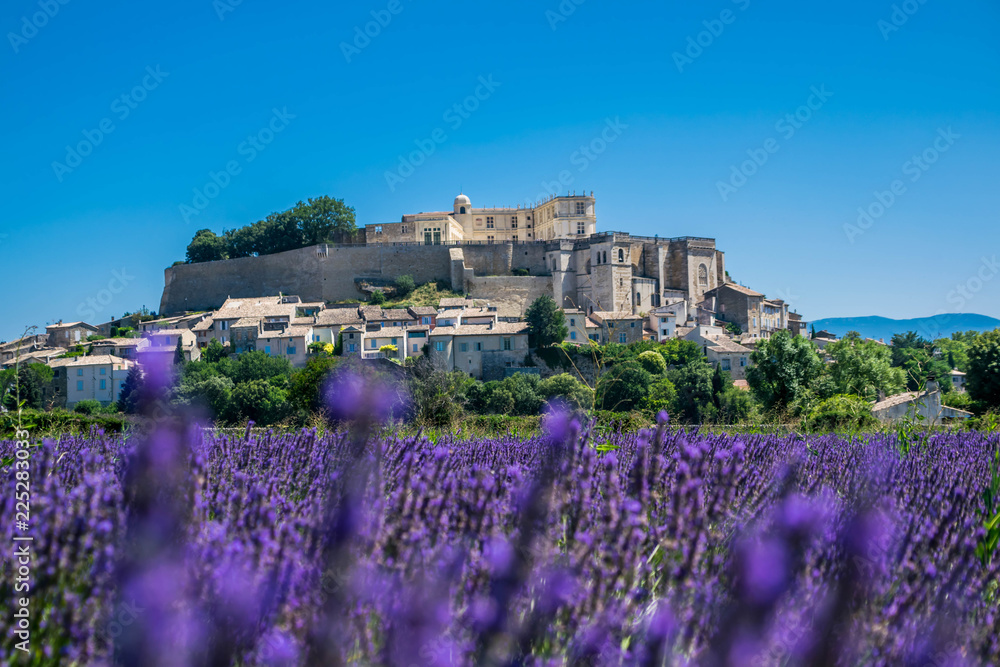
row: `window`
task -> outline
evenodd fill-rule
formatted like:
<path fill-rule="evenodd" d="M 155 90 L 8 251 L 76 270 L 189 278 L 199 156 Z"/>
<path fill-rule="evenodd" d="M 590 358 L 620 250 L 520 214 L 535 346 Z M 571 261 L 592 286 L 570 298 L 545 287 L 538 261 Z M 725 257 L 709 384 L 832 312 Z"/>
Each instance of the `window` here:
<path fill-rule="evenodd" d="M 619 336 L 619 342 L 623 344 L 627 343 L 627 334 L 623 332 Z"/>
<path fill-rule="evenodd" d="M 494 229 L 495 227 L 495 220 L 494 216 L 487 216 L 486 221 L 486 228 L 489 229 Z"/>
<path fill-rule="evenodd" d="M 601 263 L 605 263 L 606 264 L 608 262 L 607 257 L 607 251 L 603 252 L 603 258 Z"/>
<path fill-rule="evenodd" d="M 221 330 L 225 331 L 228 330 L 229 325 L 229 321 L 222 321 L 221 326 Z"/>
<path fill-rule="evenodd" d="M 493 244 L 495 239 L 496 238 L 492 235 L 488 235 L 487 238 L 487 243 L 489 244 Z"/>
<path fill-rule="evenodd" d="M 378 349 L 378 345 L 376 340 L 372 338 L 371 343 L 371 349 Z"/>
<path fill-rule="evenodd" d="M 747 363 L 747 358 L 745 357 L 741 357 L 740 359 L 740 363 L 741 367 L 745 367 Z"/>
<path fill-rule="evenodd" d="M 463 352 L 468 352 L 468 343 L 461 343 L 460 346 L 460 351 Z"/>
<path fill-rule="evenodd" d="M 425 246 L 426 245 L 432 245 L 433 243 L 432 238 L 432 234 L 431 230 L 425 230 L 424 235 Z"/>
<path fill-rule="evenodd" d="M 518 216 L 512 216 L 511 221 L 511 228 L 513 229 L 517 229 L 518 227 Z"/>
<path fill-rule="evenodd" d="M 320 336 L 316 335 L 313 336 L 314 342 L 319 342 L 320 340 Z"/>
<path fill-rule="evenodd" d="M 270 355 L 271 351 L 271 347 L 268 345 L 266 346 L 265 347 L 265 353 L 269 355 Z"/>
<path fill-rule="evenodd" d="M 512 241 L 515 243 L 519 242 L 518 241 L 518 236 L 517 234 L 513 234 L 512 237 Z"/>
<path fill-rule="evenodd" d="M 100 380 L 100 389 L 102 390 L 106 390 L 107 386 L 106 385 L 107 381 L 105 379 L 101 379 L 103 380 Z"/>
<path fill-rule="evenodd" d="M 77 381 L 77 391 L 83 391 L 83 381 L 81 380 L 82 381 Z"/>
<path fill-rule="evenodd" d="M 729 359 L 723 359 L 721 362 L 722 370 L 725 371 L 730 371 L 731 369 L 731 363 Z"/>
<path fill-rule="evenodd" d="M 630 324 L 630 328 L 635 328 L 635 322 L 631 322 Z"/>
<path fill-rule="evenodd" d="M 289 346 L 287 349 L 287 354 L 290 355 L 295 355 L 297 350 L 296 346 Z"/>
<path fill-rule="evenodd" d="M 570 334 L 570 339 L 572 340 L 576 340 L 577 336 L 577 335 L 576 331 L 571 331 Z"/>
<path fill-rule="evenodd" d="M 480 342 L 476 342 L 475 345 L 475 351 L 482 351 L 482 343 Z"/>
<path fill-rule="evenodd" d="M 406 225 L 402 225 L 401 228 L 401 234 L 405 234 L 407 233 L 407 229 Z"/>
<path fill-rule="evenodd" d="M 584 235 L 586 232 L 586 224 L 582 221 L 577 223 L 577 234 L 580 235 Z"/>
<path fill-rule="evenodd" d="M 382 234 L 383 232 L 382 226 L 380 225 L 376 225 L 375 228 L 375 233 L 378 234 Z"/>
<path fill-rule="evenodd" d="M 570 318 L 570 326 L 575 327 L 576 325 L 575 318 Z"/>
<path fill-rule="evenodd" d="M 642 303 L 642 296 L 640 292 L 636 292 L 636 305 L 641 307 Z"/>
<path fill-rule="evenodd" d="M 100 371 L 100 375 L 105 376 L 107 373 L 107 369 L 105 368 L 101 368 Z"/>
<path fill-rule="evenodd" d="M 512 350 L 512 339 L 508 337 L 509 338 L 504 338 L 502 339 L 503 345 L 503 350 L 508 351 Z"/>
<path fill-rule="evenodd" d="M 441 352 L 445 351 L 445 342 L 441 341 L 437 341 L 439 342 L 435 342 L 435 350 L 439 352 Z"/>
<path fill-rule="evenodd" d="M 591 334 L 590 333 L 589 338 L 594 341 L 599 341 L 599 335 L 597 334 Z"/>
<path fill-rule="evenodd" d="M 619 248 L 618 253 L 618 261 L 622 264 L 625 260 L 624 250 Z"/>
<path fill-rule="evenodd" d="M 699 284 L 702 286 L 708 286 L 708 269 L 705 264 L 701 264 L 698 269 L 699 279 Z"/>
<path fill-rule="evenodd" d="M 83 375 L 83 370 L 82 368 L 78 368 L 77 371 L 77 375 L 78 377 L 82 377 Z"/>
<path fill-rule="evenodd" d="M 466 213 L 466 207 L 462 206 L 461 208 L 460 206 L 460 213 L 461 215 L 465 215 Z"/>
<path fill-rule="evenodd" d="M 418 351 L 418 345 L 417 343 L 413 343 L 412 346 L 412 352 L 415 353 Z"/>

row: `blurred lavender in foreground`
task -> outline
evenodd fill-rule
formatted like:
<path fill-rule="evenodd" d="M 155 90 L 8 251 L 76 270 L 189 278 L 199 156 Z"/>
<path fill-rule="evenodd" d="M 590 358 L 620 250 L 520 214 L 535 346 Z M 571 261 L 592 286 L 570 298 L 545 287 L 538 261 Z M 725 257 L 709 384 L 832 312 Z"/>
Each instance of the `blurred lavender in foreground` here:
<path fill-rule="evenodd" d="M 129 440 L 100 433 L 48 442 L 35 454 L 37 549 L 33 664 L 212 665 L 836 665 L 996 665 L 1000 655 L 997 586 L 1000 558 L 983 559 L 983 489 L 988 484 L 997 435 L 939 435 L 902 458 L 892 436 L 873 435 L 860 442 L 833 437 L 722 436 L 668 431 L 666 414 L 652 432 L 597 435 L 557 406 L 544 418 L 545 433 L 523 441 L 506 435 L 472 441 L 386 436 L 380 420 L 405 408 L 405 401 L 358 377 L 341 377 L 326 389 L 334 417 L 351 423 L 331 432 L 208 434 L 161 402 L 159 369 L 149 368 L 145 399 L 148 428 Z M 3 615 L 0 661 L 14 663 L 11 619 Z M 11 538 L 11 499 L 0 499 L 0 535 Z M 13 596 L 10 571 L 3 571 L 0 600 Z M 13 443 L 3 442 L 0 459 L 13 452 Z"/>

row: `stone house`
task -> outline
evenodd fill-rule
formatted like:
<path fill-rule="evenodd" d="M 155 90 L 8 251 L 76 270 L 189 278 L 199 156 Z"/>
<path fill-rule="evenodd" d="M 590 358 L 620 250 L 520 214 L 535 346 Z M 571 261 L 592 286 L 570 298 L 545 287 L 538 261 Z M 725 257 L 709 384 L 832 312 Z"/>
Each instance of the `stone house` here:
<path fill-rule="evenodd" d="M 448 371 L 460 370 L 482 380 L 486 374 L 503 376 L 503 368 L 519 366 L 529 351 L 528 340 L 528 325 L 524 323 L 500 323 L 473 325 L 439 326 L 429 333 L 429 357 L 437 368 Z"/>
<path fill-rule="evenodd" d="M 153 354 L 174 354 L 179 341 L 180 342 L 185 361 L 195 361 L 200 359 L 201 351 L 197 344 L 197 334 L 189 329 L 161 329 L 145 334 L 144 338 L 148 345 L 135 347 L 137 358 L 141 359 L 144 355 Z"/>
<path fill-rule="evenodd" d="M 52 360 L 49 364 L 54 373 L 52 384 L 53 405 L 70 409 L 83 400 L 95 400 L 105 406 L 117 402 L 123 384 L 134 362 L 109 355 L 97 355 Z"/>
<path fill-rule="evenodd" d="M 762 337 L 763 328 L 764 304 L 765 299 L 764 295 L 735 283 L 727 283 L 705 293 L 706 298 L 713 304 L 716 319 L 723 323 L 734 323 L 739 326 L 743 333 L 755 339 Z"/>
<path fill-rule="evenodd" d="M 738 343 L 725 333 L 722 327 L 718 326 L 700 325 L 692 328 L 683 330 L 683 338 L 696 343 L 701 346 L 710 364 L 714 366 L 721 366 L 722 370 L 730 373 L 734 381 L 746 379 L 746 371 L 750 364 L 750 357 L 752 350 Z"/>
<path fill-rule="evenodd" d="M 91 355 L 103 355 L 114 356 L 133 361 L 138 360 L 138 350 L 145 348 L 149 345 L 149 340 L 144 338 L 109 338 L 93 342 L 91 346 Z"/>
<path fill-rule="evenodd" d="M 921 417 L 926 423 L 937 424 L 947 421 L 968 419 L 972 417 L 972 413 L 943 405 L 941 393 L 937 383 L 933 379 L 929 379 L 926 384 L 925 390 L 921 392 L 908 392 L 879 400 L 872 405 L 872 414 L 882 422 L 891 422 L 914 417 Z"/>
<path fill-rule="evenodd" d="M 966 373 L 953 369 L 950 374 L 950 379 L 955 390 L 960 393 L 966 393 Z"/>
<path fill-rule="evenodd" d="M 644 318 L 640 315 L 620 312 L 607 312 L 597 311 L 589 314 L 591 320 L 600 326 L 600 344 L 606 344 L 611 342 L 623 344 L 629 344 L 643 341 Z"/>
<path fill-rule="evenodd" d="M 92 335 L 100 335 L 100 331 L 95 327 L 83 322 L 62 323 L 61 320 L 59 323 L 45 327 L 48 335 L 47 344 L 52 347 L 70 348 L 74 346 L 87 342 L 87 338 Z"/>

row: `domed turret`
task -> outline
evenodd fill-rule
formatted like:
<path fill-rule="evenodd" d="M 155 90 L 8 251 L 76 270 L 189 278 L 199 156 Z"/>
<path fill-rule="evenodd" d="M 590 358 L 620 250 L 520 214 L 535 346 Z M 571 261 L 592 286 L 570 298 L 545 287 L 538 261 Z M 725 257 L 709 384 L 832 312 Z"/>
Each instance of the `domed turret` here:
<path fill-rule="evenodd" d="M 464 215 L 471 214 L 471 200 L 465 194 L 461 194 L 455 199 L 454 208 L 454 213 L 457 215 Z"/>

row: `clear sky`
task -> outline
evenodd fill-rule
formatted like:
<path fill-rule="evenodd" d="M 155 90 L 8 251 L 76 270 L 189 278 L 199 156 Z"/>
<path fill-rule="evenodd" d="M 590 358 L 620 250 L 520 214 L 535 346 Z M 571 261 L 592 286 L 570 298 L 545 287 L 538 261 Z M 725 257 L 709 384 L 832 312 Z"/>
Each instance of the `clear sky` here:
<path fill-rule="evenodd" d="M 395 221 L 404 213 L 448 209 L 462 187 L 476 206 L 517 205 L 554 189 L 596 192 L 599 229 L 646 235 L 716 237 L 733 279 L 790 302 L 807 318 L 872 315 L 904 318 L 955 310 L 1000 316 L 998 156 L 1000 152 L 1000 8 L 993 0 L 923 0 L 820 3 L 750 0 L 619 2 L 597 0 L 475 2 L 384 0 L 345 3 L 182 0 L 163 2 L 8 0 L 0 11 L 2 106 L 0 180 L 6 212 L 0 219 L 0 246 L 6 297 L 0 306 L 0 341 L 58 319 L 103 321 L 142 306 L 158 308 L 165 268 L 180 258 L 197 229 L 233 229 L 312 196 L 333 195 L 356 207 L 359 224 Z"/>

